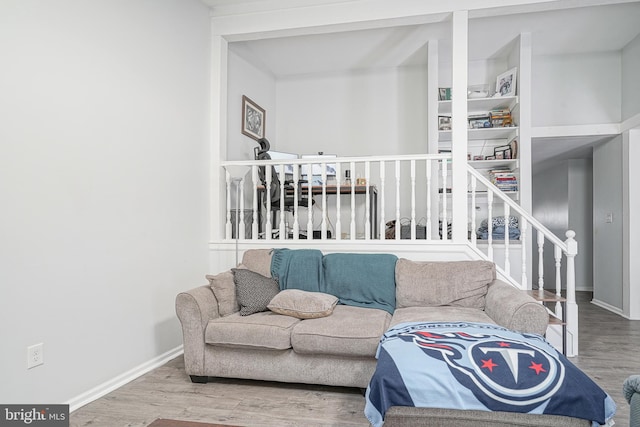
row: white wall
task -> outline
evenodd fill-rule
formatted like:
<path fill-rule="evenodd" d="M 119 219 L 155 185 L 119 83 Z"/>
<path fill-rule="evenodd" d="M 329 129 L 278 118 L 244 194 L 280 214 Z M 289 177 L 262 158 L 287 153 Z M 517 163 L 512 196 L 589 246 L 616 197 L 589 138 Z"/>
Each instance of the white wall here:
<path fill-rule="evenodd" d="M 341 156 L 400 154 L 426 152 L 426 69 L 404 68 L 386 68 L 354 72 L 292 77 L 280 79 L 277 84 L 278 121 L 277 126 L 277 149 L 302 154 L 312 154 L 320 151 Z"/>
<path fill-rule="evenodd" d="M 576 290 L 593 290 L 593 164 L 592 159 L 569 159 L 568 164 L 568 199 L 569 203 L 568 210 L 568 229 L 575 231 L 578 242 L 578 253 L 575 258 Z M 566 240 L 565 233 L 558 235 L 562 240 Z"/>
<path fill-rule="evenodd" d="M 547 169 L 533 176 L 533 192 L 532 196 L 533 206 L 533 216 L 557 236 L 562 237 L 568 228 L 569 220 L 569 192 L 568 165 L 566 161 L 552 168 Z M 544 287 L 549 290 L 555 290 L 555 273 L 554 248 L 549 242 L 545 242 L 543 271 Z M 532 286 L 537 287 L 539 277 L 538 272 L 537 237 L 534 236 L 533 246 L 534 250 L 532 278 Z"/>
<path fill-rule="evenodd" d="M 640 82 L 637 77 L 640 73 L 640 36 L 638 36 L 633 40 L 623 49 L 622 54 L 622 119 L 625 120 L 635 115 L 640 114 Z"/>
<path fill-rule="evenodd" d="M 230 47 L 228 57 L 228 97 L 227 101 L 228 109 L 227 116 L 228 122 L 227 137 L 227 160 L 245 160 L 254 158 L 253 148 L 258 146 L 257 141 L 241 133 L 242 101 L 242 95 L 247 96 L 265 110 L 266 117 L 265 136 L 275 149 L 277 141 L 277 132 L 276 123 L 277 119 L 276 98 L 276 85 L 275 78 L 269 73 L 262 70 L 236 53 Z"/>
<path fill-rule="evenodd" d="M 617 52 L 608 52 L 571 55 L 535 56 L 532 61 L 532 127 L 571 125 L 617 123 L 621 121 L 621 55 Z"/>
<path fill-rule="evenodd" d="M 108 0 L 80 1 L 7 0 L 0 2 L 0 94 L 0 193 L 3 197 L 0 212 L 0 301 L 2 349 L 0 355 L 1 403 L 66 403 L 88 390 L 180 346 L 182 334 L 173 308 L 176 293 L 203 283 L 208 263 L 208 126 L 209 10 L 198 0 Z M 43 342 L 45 365 L 26 370 L 27 346 Z"/>
<path fill-rule="evenodd" d="M 593 275 L 594 285 L 594 300 L 601 302 L 614 309 L 622 310 L 622 295 L 623 215 L 622 206 L 623 202 L 622 189 L 622 138 L 618 136 L 612 140 L 594 148 L 593 159 L 593 202 L 594 206 L 593 213 L 594 238 L 593 243 L 594 267 Z M 608 214 L 612 215 L 613 222 L 607 223 L 606 219 Z"/>

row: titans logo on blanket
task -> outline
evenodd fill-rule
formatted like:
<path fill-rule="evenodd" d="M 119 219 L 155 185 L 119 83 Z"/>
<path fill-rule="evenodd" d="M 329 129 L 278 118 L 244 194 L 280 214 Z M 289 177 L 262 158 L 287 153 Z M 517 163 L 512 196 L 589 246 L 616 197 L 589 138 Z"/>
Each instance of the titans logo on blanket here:
<path fill-rule="evenodd" d="M 407 323 L 396 326 L 385 333 L 378 348 L 378 365 L 367 390 L 365 414 L 374 427 L 382 426 L 386 409 L 392 406 L 407 406 L 563 415 L 591 420 L 593 425 L 605 424 L 614 416 L 615 405 L 612 399 L 581 371 L 538 335 L 517 333 L 495 325 L 480 323 Z"/>
<path fill-rule="evenodd" d="M 554 394 L 562 383 L 564 376 L 564 368 L 558 359 L 525 342 L 498 338 L 491 335 L 456 332 L 441 334 L 424 331 L 399 334 L 400 339 L 412 342 L 423 350 L 426 355 L 444 361 L 458 382 L 473 392 L 476 397 L 490 410 L 503 411 L 518 411 L 522 409 L 527 412 Z M 470 344 L 466 350 L 464 343 Z"/>

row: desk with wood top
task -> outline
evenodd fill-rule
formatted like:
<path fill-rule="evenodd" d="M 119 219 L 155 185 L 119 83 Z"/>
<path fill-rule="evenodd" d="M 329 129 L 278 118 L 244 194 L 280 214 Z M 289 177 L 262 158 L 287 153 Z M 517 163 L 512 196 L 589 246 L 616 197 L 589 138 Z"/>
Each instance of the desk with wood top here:
<path fill-rule="evenodd" d="M 371 225 L 371 238 L 377 240 L 378 236 L 377 196 L 378 196 L 376 185 L 356 185 L 352 187 L 351 185 L 327 185 L 324 187 L 326 196 L 349 195 L 351 194 L 353 188 L 353 195 L 366 195 L 368 187 L 369 195 L 369 209 Z M 311 197 L 323 194 L 323 185 L 311 185 Z M 300 196 L 309 196 L 309 186 L 300 185 Z M 261 195 L 265 190 L 264 186 L 258 186 L 258 197 L 262 199 Z M 259 218 L 262 218 L 262 203 L 258 203 L 258 210 Z M 287 188 L 287 195 L 295 194 L 293 188 Z M 258 222 L 259 232 L 262 232 L 262 221 Z"/>

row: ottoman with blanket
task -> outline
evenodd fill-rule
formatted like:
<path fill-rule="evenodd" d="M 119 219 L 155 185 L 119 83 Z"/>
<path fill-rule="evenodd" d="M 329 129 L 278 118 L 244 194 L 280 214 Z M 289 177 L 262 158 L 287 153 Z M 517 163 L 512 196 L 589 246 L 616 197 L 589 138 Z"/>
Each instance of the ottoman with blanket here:
<path fill-rule="evenodd" d="M 210 283 L 179 294 L 176 298 L 176 311 L 182 325 L 184 346 L 185 370 L 194 382 L 206 382 L 212 377 L 236 378 L 366 388 L 376 369 L 376 355 L 381 337 L 392 327 L 409 322 L 470 322 L 490 325 L 529 334 L 545 334 L 549 315 L 544 307 L 521 291 L 497 279 L 493 263 L 484 261 L 415 262 L 388 254 L 323 254 L 318 250 L 258 249 L 246 251 L 239 267 L 208 277 Z M 425 409 L 390 407 L 385 420 L 392 425 L 394 417 L 403 424 L 414 415 L 402 411 Z M 506 418 L 523 415 L 504 412 Z M 559 425 L 552 422 L 531 425 Z M 479 417 L 496 414 L 486 412 Z M 550 416 L 536 415 L 546 420 Z"/>

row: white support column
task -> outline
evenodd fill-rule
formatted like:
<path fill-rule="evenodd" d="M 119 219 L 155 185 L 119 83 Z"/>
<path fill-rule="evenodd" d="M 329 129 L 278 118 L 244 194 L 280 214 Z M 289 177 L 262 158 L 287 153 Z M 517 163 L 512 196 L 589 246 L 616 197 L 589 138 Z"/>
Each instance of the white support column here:
<path fill-rule="evenodd" d="M 287 238 L 286 224 L 285 222 L 286 216 L 285 205 L 286 191 L 284 181 L 284 166 L 285 165 L 281 164 L 277 166 L 278 168 L 279 176 L 281 177 L 280 182 L 280 198 L 279 205 L 280 203 L 279 214 L 279 239 L 283 240 Z"/>
<path fill-rule="evenodd" d="M 211 121 L 210 148 L 210 180 L 211 184 L 209 196 L 210 214 L 210 240 L 214 241 L 222 238 L 225 230 L 222 226 L 223 222 L 225 205 L 222 199 L 225 192 L 226 173 L 220 164 L 222 160 L 227 160 L 227 149 L 226 145 L 227 137 L 227 73 L 228 43 L 222 36 L 214 35 L 211 40 L 211 69 L 216 71 L 211 73 Z"/>
<path fill-rule="evenodd" d="M 396 193 L 396 203 L 395 210 L 396 214 L 395 233 L 395 239 L 398 240 L 401 238 L 400 204 L 401 179 L 401 174 L 400 161 L 396 159 L 395 163 Z"/>
<path fill-rule="evenodd" d="M 226 188 L 225 192 L 226 196 L 226 212 L 225 235 L 225 239 L 232 239 L 232 233 L 231 210 L 231 177 L 229 173 L 225 171 L 226 184 Z"/>
<path fill-rule="evenodd" d="M 565 242 L 567 246 L 567 251 L 565 254 L 567 258 L 567 267 L 566 271 L 567 275 L 566 290 L 566 316 L 565 320 L 567 324 L 567 356 L 578 356 L 578 308 L 575 297 L 575 257 L 578 252 L 578 245 L 575 239 L 575 232 L 569 229 L 566 233 L 567 240 Z"/>
<path fill-rule="evenodd" d="M 456 242 L 463 242 L 467 240 L 467 224 L 468 214 L 467 191 L 467 174 L 466 170 L 467 160 L 468 131 L 467 126 L 468 109 L 467 104 L 468 70 L 468 11 L 453 11 L 452 26 L 452 232 L 452 239 Z"/>
<path fill-rule="evenodd" d="M 439 65 L 438 40 L 430 40 L 427 44 L 428 55 L 427 72 L 428 79 L 427 86 L 427 106 L 428 110 L 427 121 L 428 140 L 427 141 L 427 153 L 432 154 L 437 154 L 439 146 L 438 119 L 438 99 Z M 438 218 L 440 210 L 439 205 L 438 182 L 438 172 L 437 167 L 433 167 L 432 160 L 427 160 L 427 239 L 431 240 L 433 236 L 438 234 L 438 222 L 431 219 Z"/>
<path fill-rule="evenodd" d="M 370 162 L 366 160 L 365 165 L 365 226 L 365 240 L 371 240 L 371 214 L 370 207 L 371 209 L 370 192 L 369 186 L 370 180 Z"/>
<path fill-rule="evenodd" d="M 433 203 L 432 194 L 432 164 L 433 160 L 427 159 L 426 162 L 426 194 L 427 207 L 426 212 L 426 239 L 431 240 L 433 235 L 432 226 L 432 210 L 433 206 L 437 206 L 437 199 L 436 197 L 436 203 Z M 437 196 L 437 191 L 434 191 L 435 195 Z M 437 182 L 437 178 L 433 181 Z"/>

